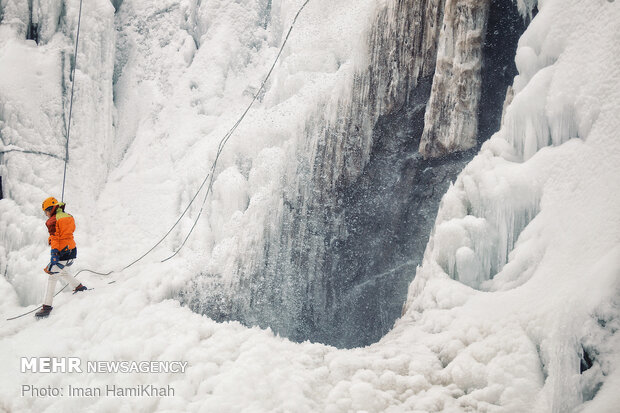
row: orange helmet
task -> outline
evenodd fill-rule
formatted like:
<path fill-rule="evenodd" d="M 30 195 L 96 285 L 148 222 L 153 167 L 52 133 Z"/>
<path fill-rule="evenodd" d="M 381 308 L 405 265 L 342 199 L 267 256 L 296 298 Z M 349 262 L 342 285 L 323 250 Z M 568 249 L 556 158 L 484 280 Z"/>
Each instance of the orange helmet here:
<path fill-rule="evenodd" d="M 42 208 L 44 211 L 57 205 L 58 205 L 58 201 L 53 197 L 48 197 L 50 198 L 45 199 L 42 204 Z"/>

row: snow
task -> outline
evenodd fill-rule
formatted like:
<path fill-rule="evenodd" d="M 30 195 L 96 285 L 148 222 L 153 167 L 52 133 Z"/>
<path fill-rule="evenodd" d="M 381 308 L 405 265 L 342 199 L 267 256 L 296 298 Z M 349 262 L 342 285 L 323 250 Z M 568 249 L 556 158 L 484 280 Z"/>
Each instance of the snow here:
<path fill-rule="evenodd" d="M 78 278 L 95 290 L 74 295 L 65 292 L 56 297 L 51 318 L 37 322 L 29 316 L 0 325 L 0 411 L 24 411 L 346 411 L 613 412 L 620 402 L 616 389 L 620 380 L 620 215 L 620 140 L 620 52 L 618 44 L 620 13 L 617 3 L 591 0 L 546 0 L 521 40 L 516 60 L 520 71 L 502 128 L 481 150 L 444 196 L 424 261 L 411 285 L 403 316 L 380 342 L 364 348 L 342 350 L 316 343 L 294 343 L 269 331 L 233 323 L 217 323 L 180 306 L 174 298 L 195 274 L 206 270 L 225 278 L 262 235 L 270 214 L 276 214 L 303 128 L 319 108 L 330 111 L 358 67 L 365 63 L 362 39 L 376 6 L 373 2 L 310 2 L 294 31 L 281 62 L 259 105 L 249 114 L 222 155 L 207 210 L 189 244 L 176 259 L 159 263 L 180 244 L 198 211 L 198 204 L 164 245 L 144 261 L 112 277 L 116 282 L 83 272 Z M 80 269 L 117 270 L 144 252 L 170 227 L 198 187 L 214 159 L 218 140 L 232 125 L 259 86 L 301 1 L 272 1 L 267 27 L 267 2 L 124 1 L 116 13 L 109 2 L 98 0 L 85 9 L 78 69 L 67 211 L 77 216 Z M 33 150 L 62 156 L 65 101 L 77 0 L 66 2 L 67 14 L 55 34 L 45 32 L 43 45 L 22 40 L 24 14 L 10 11 L 15 2 L 2 3 L 5 18 L 0 25 L 0 127 L 3 149 Z M 9 199 L 0 200 L 0 272 L 1 313 L 8 317 L 36 307 L 46 282 L 40 270 L 49 258 L 40 204 L 46 195 L 59 192 L 62 163 L 55 157 L 12 152 L 0 155 L 0 169 Z M 19 358 L 36 356 L 77 357 L 86 360 L 184 360 L 190 363 L 186 374 L 48 374 L 19 372 Z M 20 398 L 21 384 L 58 387 L 150 384 L 175 387 L 175 397 Z M 580 358 L 584 350 L 594 357 L 593 366 L 580 375 Z M 117 35 L 119 51 L 110 49 Z"/>

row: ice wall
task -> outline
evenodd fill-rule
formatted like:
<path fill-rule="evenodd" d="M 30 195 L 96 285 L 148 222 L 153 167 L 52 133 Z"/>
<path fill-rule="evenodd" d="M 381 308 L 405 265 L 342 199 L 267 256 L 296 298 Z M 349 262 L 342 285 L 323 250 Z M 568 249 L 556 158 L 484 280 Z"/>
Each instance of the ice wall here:
<path fill-rule="evenodd" d="M 501 100 L 505 96 L 503 88 L 512 83 L 512 77 L 516 74 L 513 69 L 512 37 L 522 33 L 526 24 L 531 20 L 535 3 L 494 0 L 476 1 L 456 0 L 446 2 L 438 48 L 436 69 L 434 73 L 431 95 L 426 109 L 423 132 L 419 149 L 424 158 L 439 158 L 458 151 L 464 151 L 477 146 L 490 137 L 499 127 L 495 110 L 499 103 L 496 94 L 501 93 Z M 517 9 L 521 18 L 517 18 Z"/>
<path fill-rule="evenodd" d="M 402 136 L 416 135 L 416 117 L 425 101 L 428 89 L 428 78 L 434 69 L 434 58 L 442 7 L 442 2 L 390 2 L 374 18 L 368 40 L 369 64 L 359 69 L 349 97 L 339 103 L 336 119 L 346 119 L 345 123 L 329 122 L 324 129 L 310 129 L 306 134 L 313 156 L 308 160 L 302 159 L 297 181 L 287 195 L 293 207 L 285 209 L 276 240 L 278 255 L 268 252 L 264 260 L 272 265 L 274 274 L 285 274 L 290 297 L 287 314 L 295 314 L 286 327 L 297 340 L 307 337 L 326 342 L 337 337 L 334 331 L 356 331 L 357 337 L 366 337 L 375 325 L 381 325 L 381 316 L 372 316 L 362 310 L 354 317 L 344 316 L 340 311 L 359 299 L 375 303 L 371 308 L 380 309 L 391 293 L 378 289 L 369 298 L 366 291 L 354 287 L 394 267 L 405 265 L 409 259 L 393 263 L 390 268 L 373 267 L 372 260 L 380 260 L 381 249 L 385 248 L 376 238 L 382 227 L 368 220 L 369 215 L 355 213 L 355 200 L 360 196 L 374 201 L 365 207 L 374 212 L 383 203 L 386 210 L 393 210 L 387 193 L 362 187 L 363 175 L 368 175 L 368 166 L 380 150 L 377 142 L 381 137 L 377 130 L 378 120 L 393 115 L 392 127 L 396 128 L 396 114 L 401 112 Z M 379 173 L 369 179 L 378 182 L 395 179 L 394 175 L 386 173 L 382 178 Z M 371 259 L 365 255 L 369 247 L 378 249 Z M 392 136 L 384 133 L 383 142 L 389 147 Z M 350 240 L 363 238 L 363 246 Z M 391 161 L 400 163 L 397 155 Z M 359 325 L 356 319 L 365 320 Z"/>
<path fill-rule="evenodd" d="M 46 281 L 23 257 L 46 256 L 45 235 L 41 212 L 37 206 L 49 195 L 61 196 L 71 81 L 78 14 L 79 1 L 42 1 L 2 1 L 3 16 L 0 25 L 0 134 L 3 142 L 0 151 L 0 173 L 3 177 L 5 198 L 2 203 L 0 267 L 14 284 L 25 302 L 38 300 L 39 290 L 31 286 Z M 66 193 L 65 200 L 73 211 L 81 218 L 82 229 L 88 229 L 86 217 L 95 210 L 95 201 L 107 178 L 110 150 L 114 137 L 113 121 L 114 111 L 111 81 L 114 57 L 113 9 L 107 0 L 88 3 L 83 10 L 77 68 Z M 26 40 L 36 23 L 36 40 Z"/>
<path fill-rule="evenodd" d="M 405 289 L 421 259 L 441 195 L 449 183 L 472 156 L 473 152 L 449 154 L 438 160 L 423 160 L 418 151 L 436 62 L 442 61 L 436 47 L 449 40 L 461 47 L 461 37 L 474 37 L 486 28 L 487 12 L 480 27 L 463 27 L 459 33 L 444 33 L 448 40 L 439 40 L 443 21 L 453 19 L 460 13 L 453 8 L 450 16 L 444 16 L 444 2 L 387 2 L 370 21 L 371 30 L 364 42 L 369 63 L 359 63 L 352 81 L 339 90 L 342 96 L 328 106 L 328 111 L 311 113 L 305 121 L 295 157 L 283 190 L 283 203 L 272 208 L 265 231 L 250 247 L 251 253 L 238 258 L 232 276 L 218 278 L 206 275 L 185 298 L 195 310 L 219 319 L 238 319 L 250 325 L 268 326 L 299 341 L 308 338 L 344 346 L 366 344 L 377 340 L 389 329 L 400 311 Z M 511 2 L 499 2 L 502 6 L 494 6 L 494 19 L 504 16 L 503 25 L 493 24 L 493 30 L 504 33 L 505 38 L 497 37 L 490 54 L 482 54 L 482 38 L 475 42 L 478 52 L 473 58 L 480 70 L 484 59 L 490 70 L 485 84 L 487 97 L 501 89 L 499 104 L 485 115 L 498 125 L 503 95 L 514 71 L 486 58 L 491 54 L 511 54 L 522 26 L 515 25 L 511 18 L 522 23 Z M 469 72 L 462 74 L 464 81 L 475 81 L 475 92 L 480 97 L 483 84 L 479 69 L 475 77 Z M 467 116 L 478 119 L 477 105 L 473 106 Z M 506 76 L 492 72 L 502 66 Z"/>
<path fill-rule="evenodd" d="M 431 91 L 443 23 L 456 15 L 444 16 L 444 2 L 367 2 L 340 2 L 328 16 L 320 2 L 305 9 L 270 82 L 219 160 L 213 195 L 208 201 L 203 218 L 181 257 L 188 261 L 186 272 L 201 274 L 182 296 L 195 310 L 219 319 L 236 319 L 273 328 L 296 339 L 328 340 L 343 332 L 339 345 L 365 344 L 376 340 L 389 329 L 400 310 L 406 287 L 420 261 L 441 193 L 474 152 L 426 161 L 418 154 L 426 104 Z M 118 251 L 147 250 L 182 211 L 215 158 L 218 143 L 257 90 L 301 2 L 289 1 L 208 2 L 163 0 L 152 2 L 133 0 L 105 5 L 104 18 L 94 24 L 89 16 L 97 10 L 87 6 L 83 23 L 84 68 L 78 62 L 74 136 L 72 156 L 80 162 L 70 163 L 69 178 L 80 175 L 90 190 L 71 202 L 82 211 L 97 212 L 78 219 L 85 226 L 81 257 L 96 265 L 107 256 L 119 257 Z M 56 11 L 45 2 L 33 2 L 32 8 L 20 9 L 27 26 L 36 20 L 39 45 L 34 50 L 48 49 Z M 200 207 L 196 206 L 152 259 L 164 258 L 180 245 Z M 97 229 L 111 226 L 132 235 L 119 238 L 111 227 L 110 242 L 98 243 Z M 58 33 L 71 33 L 76 22 L 60 15 Z M 70 41 L 64 42 L 68 54 L 61 54 L 63 78 L 70 69 Z M 136 258 L 123 255 L 108 265 L 118 268 Z M 55 95 L 66 95 L 67 83 L 54 81 Z M 454 43 L 471 28 L 464 28 L 461 32 L 445 34 Z M 116 35 L 112 73 L 110 51 L 114 30 Z M 66 9 L 74 20 L 76 3 Z M 36 116 L 58 122 L 61 116 Z M 42 234 L 24 237 L 24 245 Z M 60 158 L 62 154 L 39 150 Z M 51 146 L 62 150 L 61 141 Z M 62 133 L 64 124 L 54 126 Z"/>
<path fill-rule="evenodd" d="M 349 202 L 345 190 L 354 186 L 370 159 L 377 120 L 382 116 L 401 111 L 407 101 L 412 101 L 409 113 L 420 112 L 426 99 L 428 86 L 417 88 L 422 81 L 427 83 L 434 66 L 442 7 L 432 2 L 388 2 L 372 20 L 372 30 L 364 47 L 368 49 L 368 64 L 358 58 L 352 62 L 355 72 L 350 74 L 352 80 L 341 86 L 341 95 L 328 104 L 326 110 L 315 111 L 305 121 L 296 152 L 297 165 L 293 164 L 292 179 L 288 179 L 283 194 L 283 199 L 258 245 L 252 247 L 255 252 L 238 257 L 238 269 L 232 288 L 208 286 L 200 289 L 220 292 L 216 295 L 227 297 L 233 290 L 228 306 L 219 300 L 210 300 L 209 296 L 190 300 L 195 309 L 219 318 L 240 319 L 249 324 L 267 325 L 296 339 L 302 339 L 325 328 L 334 317 L 329 312 L 343 299 L 346 289 L 351 288 L 355 275 L 348 270 L 343 274 L 337 267 L 342 265 L 334 255 L 347 236 L 345 208 Z M 322 338 L 328 336 L 325 329 Z M 415 22 L 424 22 L 422 27 Z"/>
<path fill-rule="evenodd" d="M 488 17 L 491 1 L 447 0 L 445 8 L 442 29 L 438 47 L 437 66 L 434 76 L 431 94 L 426 110 L 424 130 L 420 144 L 420 153 L 425 157 L 439 157 L 457 151 L 467 150 L 475 146 L 477 142 L 478 107 L 481 91 L 481 77 L 482 55 Z"/>

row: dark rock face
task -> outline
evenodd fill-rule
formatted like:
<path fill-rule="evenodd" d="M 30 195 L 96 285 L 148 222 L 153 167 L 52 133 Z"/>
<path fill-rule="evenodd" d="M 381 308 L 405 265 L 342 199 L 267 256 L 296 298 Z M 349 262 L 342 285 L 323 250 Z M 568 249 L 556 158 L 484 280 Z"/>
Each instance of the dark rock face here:
<path fill-rule="evenodd" d="M 282 281 L 288 296 L 284 302 L 300 303 L 286 310 L 292 317 L 288 336 L 296 340 L 309 339 L 342 346 L 359 345 L 376 340 L 389 328 L 400 311 L 404 299 L 392 300 L 399 291 L 405 294 L 416 265 L 400 244 L 404 237 L 402 219 L 409 219 L 404 203 L 409 203 L 416 174 L 414 166 L 418 161 L 417 146 L 423 126 L 424 110 L 430 89 L 430 78 L 433 71 L 443 2 L 402 1 L 393 3 L 379 15 L 369 41 L 372 59 L 367 71 L 360 74 L 355 84 L 350 105 L 346 106 L 338 118 L 343 120 L 342 124 L 328 125 L 325 131 L 308 130 L 309 141 L 317 141 L 312 162 L 305 165 L 303 160 L 297 174 L 300 178 L 289 195 L 293 207 L 284 213 L 278 256 L 266 254 L 265 261 L 275 264 L 275 275 L 287 274 Z"/>
<path fill-rule="evenodd" d="M 418 151 L 423 126 L 425 103 L 428 98 L 430 82 L 426 79 L 415 89 L 407 104 L 394 113 L 380 117 L 373 131 L 373 145 L 369 161 L 356 181 L 338 191 L 339 216 L 343 217 L 343 235 L 326 251 L 335 293 L 334 305 L 328 309 L 328 323 L 316 326 L 316 340 L 344 347 L 366 345 L 376 341 L 389 330 L 400 313 L 407 294 L 407 288 L 415 273 L 416 266 L 420 264 L 435 218 L 439 202 L 448 185 L 474 153 L 460 153 L 438 160 L 424 160 Z"/>
<path fill-rule="evenodd" d="M 481 97 L 478 112 L 478 127 L 477 140 L 479 145 L 490 138 L 500 128 L 501 118 L 501 108 L 506 97 L 506 90 L 518 73 L 514 61 L 518 40 L 526 28 L 527 22 L 520 16 L 514 3 L 509 0 L 493 0 L 491 3 L 489 17 L 483 50 L 484 59 L 481 74 L 482 79 L 481 88 Z"/>
<path fill-rule="evenodd" d="M 444 17 L 444 0 L 402 0 L 390 2 L 377 18 L 369 40 L 371 62 L 367 70 L 356 77 L 351 98 L 340 106 L 337 121 L 327 121 L 319 115 L 307 125 L 305 144 L 299 148 L 297 173 L 288 186 L 275 224 L 265 230 L 264 245 L 251 260 L 239 261 L 237 282 L 226 286 L 210 281 L 208 298 L 189 294 L 183 298 L 191 308 L 219 320 L 235 319 L 249 325 L 269 326 L 275 331 L 296 341 L 311 340 L 343 347 L 363 346 L 376 341 L 389 330 L 400 314 L 410 283 L 421 260 L 434 222 L 441 197 L 463 167 L 475 154 L 476 148 L 425 160 L 419 150 L 437 57 L 440 31 Z M 487 39 L 493 43 L 484 44 L 479 83 L 483 112 L 470 114 L 479 121 L 478 143 L 484 141 L 499 125 L 505 91 L 516 72 L 512 61 L 523 25 L 511 0 L 497 0 L 490 3 Z"/>
<path fill-rule="evenodd" d="M 123 0 L 111 0 L 111 2 L 115 9 L 115 12 L 119 12 L 118 11 L 121 6 L 123 2 Z"/>

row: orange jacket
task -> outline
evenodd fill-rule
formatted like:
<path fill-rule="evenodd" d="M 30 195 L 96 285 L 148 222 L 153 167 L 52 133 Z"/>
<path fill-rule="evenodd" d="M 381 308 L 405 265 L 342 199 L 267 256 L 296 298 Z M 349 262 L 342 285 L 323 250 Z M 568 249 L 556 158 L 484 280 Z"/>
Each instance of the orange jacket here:
<path fill-rule="evenodd" d="M 73 237 L 73 233 L 76 229 L 74 218 L 69 214 L 64 212 L 65 203 L 59 203 L 53 214 L 51 216 L 46 223 L 47 228 L 50 235 L 48 241 L 52 249 L 56 249 L 61 252 L 65 247 L 70 250 L 76 248 L 76 244 Z"/>

